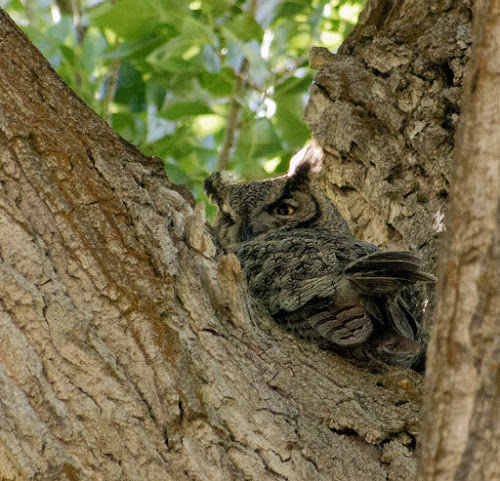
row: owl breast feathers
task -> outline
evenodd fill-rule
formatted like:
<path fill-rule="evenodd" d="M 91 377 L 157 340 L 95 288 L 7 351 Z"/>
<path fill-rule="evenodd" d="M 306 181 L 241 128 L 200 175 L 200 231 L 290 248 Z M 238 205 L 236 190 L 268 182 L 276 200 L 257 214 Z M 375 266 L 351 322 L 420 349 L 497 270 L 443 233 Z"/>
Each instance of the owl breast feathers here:
<path fill-rule="evenodd" d="M 361 353 L 366 357 L 406 367 L 421 367 L 424 345 L 420 338 L 423 299 L 414 284 L 419 281 L 432 282 L 436 278 L 422 270 L 422 262 L 416 254 L 408 251 L 383 251 L 371 244 L 356 240 L 334 204 L 323 193 L 317 184 L 317 175 L 321 167 L 322 151 L 316 144 L 312 143 L 293 157 L 288 175 L 268 180 L 236 184 L 226 173 L 213 173 L 205 180 L 205 192 L 219 208 L 214 227 L 219 244 L 225 251 L 234 253 L 240 261 L 250 290 L 265 306 L 276 321 L 300 336 L 313 340 L 321 346 L 358 357 Z"/>

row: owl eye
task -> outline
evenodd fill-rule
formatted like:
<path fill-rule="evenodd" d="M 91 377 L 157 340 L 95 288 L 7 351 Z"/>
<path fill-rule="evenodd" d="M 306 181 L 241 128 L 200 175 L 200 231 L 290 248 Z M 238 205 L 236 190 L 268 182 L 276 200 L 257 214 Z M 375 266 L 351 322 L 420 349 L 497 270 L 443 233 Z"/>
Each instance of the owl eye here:
<path fill-rule="evenodd" d="M 280 202 L 272 209 L 272 213 L 273 215 L 286 216 L 290 216 L 294 214 L 296 210 L 296 207 L 286 202 Z"/>

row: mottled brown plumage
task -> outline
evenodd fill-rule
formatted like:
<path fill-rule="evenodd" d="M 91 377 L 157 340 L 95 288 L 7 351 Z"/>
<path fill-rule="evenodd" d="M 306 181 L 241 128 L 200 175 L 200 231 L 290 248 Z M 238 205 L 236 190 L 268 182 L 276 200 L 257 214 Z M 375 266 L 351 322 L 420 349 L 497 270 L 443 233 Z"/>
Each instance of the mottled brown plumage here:
<path fill-rule="evenodd" d="M 334 204 L 326 197 L 317 184 L 316 178 L 321 166 L 322 150 L 313 143 L 293 157 L 288 175 L 268 180 L 244 183 L 237 183 L 226 174 L 215 172 L 205 182 L 205 191 L 220 208 L 214 226 L 220 246 L 228 252 L 233 252 L 239 259 L 251 291 L 266 307 L 277 322 L 301 336 L 313 340 L 322 346 L 359 357 L 360 353 L 387 363 L 405 366 L 420 365 L 424 346 L 420 339 L 420 325 L 422 313 L 422 300 L 413 285 L 419 281 L 433 281 L 435 277 L 422 271 L 422 262 L 416 254 L 406 251 L 381 251 L 374 245 L 356 240 Z"/>

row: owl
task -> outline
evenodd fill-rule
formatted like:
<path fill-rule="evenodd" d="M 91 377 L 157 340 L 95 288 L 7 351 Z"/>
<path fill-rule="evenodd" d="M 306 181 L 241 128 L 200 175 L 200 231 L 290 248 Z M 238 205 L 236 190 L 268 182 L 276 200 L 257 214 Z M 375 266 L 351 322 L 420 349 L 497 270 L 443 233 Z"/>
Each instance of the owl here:
<path fill-rule="evenodd" d="M 322 192 L 318 180 L 322 162 L 322 149 L 314 142 L 293 157 L 287 175 L 267 180 L 238 183 L 226 172 L 215 172 L 205 180 L 204 187 L 208 196 L 218 207 L 214 230 L 220 247 L 227 252 L 234 253 L 240 261 L 250 292 L 264 305 L 275 320 L 289 330 L 326 348 L 350 356 L 418 369 L 422 367 L 424 344 L 421 340 L 422 299 L 414 284 L 421 282 L 433 282 L 436 278 L 423 270 L 421 258 L 409 251 L 382 250 L 369 243 L 356 240 L 334 203 Z"/>

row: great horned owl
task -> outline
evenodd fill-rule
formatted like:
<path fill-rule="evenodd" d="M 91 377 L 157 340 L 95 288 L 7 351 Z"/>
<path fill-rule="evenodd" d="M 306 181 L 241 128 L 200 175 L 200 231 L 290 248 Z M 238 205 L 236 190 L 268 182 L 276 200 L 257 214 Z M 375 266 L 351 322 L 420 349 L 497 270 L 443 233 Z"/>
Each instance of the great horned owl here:
<path fill-rule="evenodd" d="M 250 290 L 265 306 L 276 321 L 297 334 L 315 341 L 324 347 L 356 355 L 360 353 L 387 363 L 410 367 L 421 364 L 423 344 L 420 340 L 421 300 L 413 284 L 418 281 L 434 281 L 434 276 L 422 271 L 422 262 L 416 254 L 408 251 L 383 251 L 371 244 L 357 240 L 333 203 L 321 190 L 317 181 L 317 174 L 321 168 L 322 150 L 313 142 L 293 157 L 287 175 L 273 179 L 236 184 L 226 173 L 214 172 L 205 181 L 205 191 L 219 209 L 214 226 L 219 244 L 225 251 L 234 253 L 240 261 Z"/>

